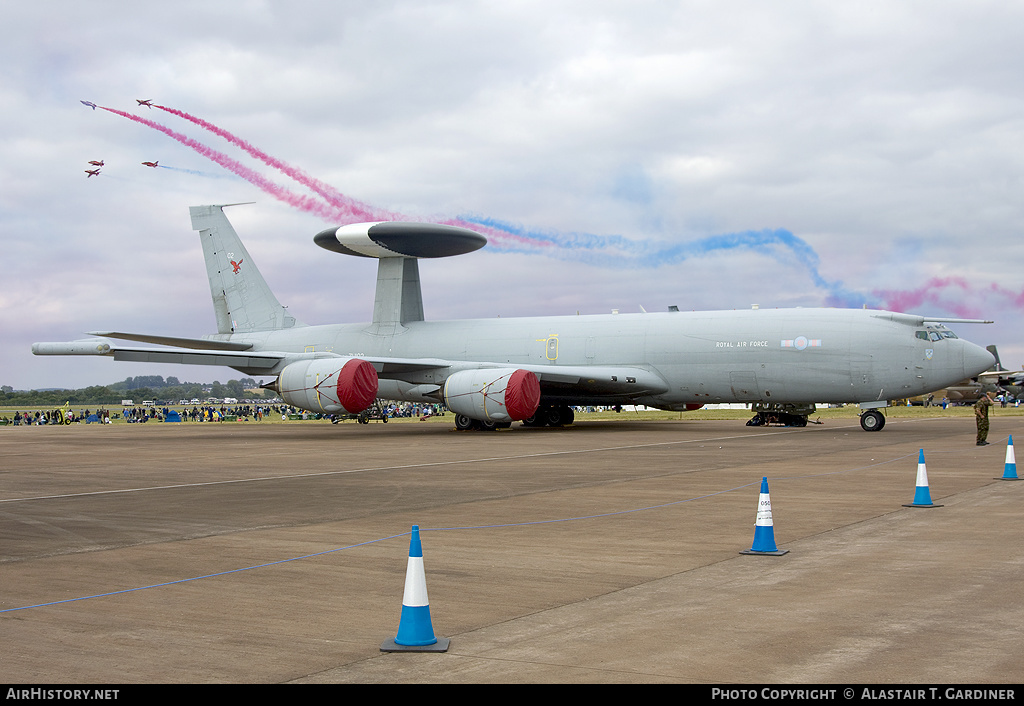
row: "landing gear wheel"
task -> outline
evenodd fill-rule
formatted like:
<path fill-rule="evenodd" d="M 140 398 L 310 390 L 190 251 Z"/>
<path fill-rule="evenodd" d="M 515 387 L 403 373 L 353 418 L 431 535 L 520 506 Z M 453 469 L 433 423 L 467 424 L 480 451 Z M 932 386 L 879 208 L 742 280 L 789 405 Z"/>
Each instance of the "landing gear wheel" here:
<path fill-rule="evenodd" d="M 454 421 L 456 430 L 462 431 L 466 431 L 474 428 L 476 421 L 463 414 L 457 414 Z"/>
<path fill-rule="evenodd" d="M 861 426 L 864 431 L 880 431 L 884 426 L 885 422 L 885 418 L 883 414 L 876 410 L 870 410 L 861 414 L 860 421 Z"/>
<path fill-rule="evenodd" d="M 543 418 L 548 426 L 556 428 L 561 427 L 564 423 L 562 409 L 561 407 L 551 407 L 545 410 Z"/>

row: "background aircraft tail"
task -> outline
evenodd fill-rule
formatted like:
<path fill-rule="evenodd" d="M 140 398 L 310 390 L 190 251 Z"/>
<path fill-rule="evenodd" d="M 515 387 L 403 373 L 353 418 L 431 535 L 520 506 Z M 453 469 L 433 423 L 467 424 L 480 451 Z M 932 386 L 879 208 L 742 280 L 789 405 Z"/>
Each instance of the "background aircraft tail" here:
<path fill-rule="evenodd" d="M 193 229 L 199 231 L 203 249 L 217 323 L 218 333 L 225 334 L 275 330 L 304 325 L 289 314 L 273 294 L 224 213 L 222 205 L 190 206 L 190 213 Z"/>
<path fill-rule="evenodd" d="M 1005 370 L 1002 365 L 998 354 L 996 345 L 990 345 L 985 348 L 995 357 L 995 363 L 994 370 L 999 371 Z"/>

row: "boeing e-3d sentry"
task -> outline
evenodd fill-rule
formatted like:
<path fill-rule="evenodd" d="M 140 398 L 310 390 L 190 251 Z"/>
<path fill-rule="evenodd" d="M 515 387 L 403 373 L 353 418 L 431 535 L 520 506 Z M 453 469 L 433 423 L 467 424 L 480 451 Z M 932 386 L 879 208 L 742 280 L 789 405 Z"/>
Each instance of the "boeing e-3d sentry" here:
<path fill-rule="evenodd" d="M 305 325 L 292 316 L 271 291 L 219 205 L 191 207 L 192 227 L 200 233 L 217 323 L 217 333 L 196 339 L 121 332 L 92 332 L 93 339 L 32 345 L 36 355 L 100 355 L 128 361 L 228 366 L 247 375 L 277 377 L 269 386 L 289 404 L 308 410 L 333 414 L 363 412 L 376 398 L 448 405 L 459 429 L 493 429 L 520 420 L 527 426 L 561 426 L 572 422 L 574 405 L 645 405 L 666 410 L 693 410 L 710 403 L 749 402 L 756 413 L 751 425 L 776 420 L 802 427 L 817 403 L 859 403 L 863 430 L 881 430 L 888 401 L 935 391 L 988 369 L 995 361 L 989 351 L 959 338 L 942 323 L 982 323 L 866 309 L 765 309 L 653 313 L 434 321 L 424 320 L 417 260 L 468 253 L 486 245 L 486 238 L 470 230 L 443 225 L 391 222 L 348 225 L 319 232 L 313 240 L 326 250 L 379 259 L 373 318 L 368 324 Z M 111 339 L 150 344 L 155 347 L 124 347 Z"/>

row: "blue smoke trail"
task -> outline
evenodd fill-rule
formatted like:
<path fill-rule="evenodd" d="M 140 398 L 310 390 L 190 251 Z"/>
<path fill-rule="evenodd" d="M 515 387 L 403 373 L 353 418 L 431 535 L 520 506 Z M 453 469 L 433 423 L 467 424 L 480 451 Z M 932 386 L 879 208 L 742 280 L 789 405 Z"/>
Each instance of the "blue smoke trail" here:
<path fill-rule="evenodd" d="M 826 292 L 828 306 L 846 307 L 877 304 L 877 297 L 847 289 L 841 281 L 828 280 L 820 274 L 820 257 L 807 242 L 784 229 L 769 229 L 717 235 L 677 244 L 633 240 L 617 235 L 605 236 L 583 233 L 561 233 L 529 230 L 514 224 L 480 216 L 462 215 L 460 219 L 529 239 L 552 247 L 531 247 L 527 245 L 503 246 L 502 251 L 530 254 L 542 253 L 554 258 L 613 268 L 637 267 L 652 268 L 673 264 L 719 252 L 742 250 L 763 254 L 783 264 L 791 264 L 794 260 L 806 270 L 814 286 Z"/>

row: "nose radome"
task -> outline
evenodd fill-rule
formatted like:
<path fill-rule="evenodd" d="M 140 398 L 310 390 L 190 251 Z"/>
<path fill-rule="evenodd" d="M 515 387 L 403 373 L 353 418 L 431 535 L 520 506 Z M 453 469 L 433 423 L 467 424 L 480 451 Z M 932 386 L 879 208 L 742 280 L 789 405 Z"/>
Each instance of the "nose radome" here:
<path fill-rule="evenodd" d="M 964 344 L 964 371 L 965 377 L 972 377 L 987 370 L 995 365 L 995 357 L 987 350 L 979 346 L 965 341 Z"/>

